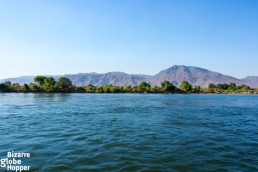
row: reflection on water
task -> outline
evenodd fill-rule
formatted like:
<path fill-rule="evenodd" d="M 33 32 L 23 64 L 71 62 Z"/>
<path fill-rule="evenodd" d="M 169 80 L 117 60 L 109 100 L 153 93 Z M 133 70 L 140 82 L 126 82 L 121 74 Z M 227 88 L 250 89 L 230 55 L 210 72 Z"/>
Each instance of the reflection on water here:
<path fill-rule="evenodd" d="M 23 162 L 30 165 L 33 171 L 142 171 L 146 170 L 167 171 L 208 171 L 212 170 L 223 171 L 258 171 L 258 131 L 258 95 L 151 95 L 129 94 L 0 94 L 0 123 L 1 129 L 0 158 L 5 157 L 7 151 L 30 152 L 33 157 Z"/>

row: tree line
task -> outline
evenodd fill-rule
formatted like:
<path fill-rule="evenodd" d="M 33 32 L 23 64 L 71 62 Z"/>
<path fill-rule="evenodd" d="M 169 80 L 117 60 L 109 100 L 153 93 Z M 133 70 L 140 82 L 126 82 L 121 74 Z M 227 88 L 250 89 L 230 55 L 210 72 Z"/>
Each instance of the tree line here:
<path fill-rule="evenodd" d="M 32 93 L 258 93 L 258 89 L 252 89 L 247 85 L 236 85 L 235 83 L 225 84 L 209 84 L 208 88 L 203 88 L 199 86 L 192 86 L 189 82 L 185 81 L 182 82 L 179 87 L 168 81 L 162 82 L 160 86 L 152 86 L 146 82 L 142 82 L 137 85 L 133 86 L 130 85 L 126 86 L 116 86 L 111 84 L 103 86 L 95 86 L 90 84 L 85 86 L 77 86 L 73 85 L 71 80 L 65 77 L 61 77 L 56 81 L 53 77 L 39 76 L 34 77 L 34 83 L 25 84 L 21 85 L 17 83 L 12 83 L 9 81 L 3 82 L 5 83 L 0 83 L 0 92 L 22 92 L 27 93 L 25 92 Z"/>

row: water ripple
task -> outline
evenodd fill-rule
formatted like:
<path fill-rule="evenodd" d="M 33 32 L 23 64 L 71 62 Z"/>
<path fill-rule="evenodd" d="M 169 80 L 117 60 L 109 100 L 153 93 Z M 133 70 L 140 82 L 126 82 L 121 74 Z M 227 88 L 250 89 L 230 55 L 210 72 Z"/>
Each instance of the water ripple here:
<path fill-rule="evenodd" d="M 32 156 L 26 163 L 32 166 L 32 171 L 170 171 L 258 171 L 258 131 L 258 96 L 254 95 L 151 95 L 129 94 L 0 94 L 0 111 L 1 157 L 5 157 L 7 151 L 31 152 Z"/>

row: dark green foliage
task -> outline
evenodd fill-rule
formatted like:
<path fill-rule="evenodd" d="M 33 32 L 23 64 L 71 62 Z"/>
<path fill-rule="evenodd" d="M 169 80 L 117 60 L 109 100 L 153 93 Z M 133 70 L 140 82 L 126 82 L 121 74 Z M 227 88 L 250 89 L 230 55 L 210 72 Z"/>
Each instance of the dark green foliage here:
<path fill-rule="evenodd" d="M 133 93 L 137 93 L 138 91 L 138 87 L 136 86 L 132 86 L 132 91 Z"/>
<path fill-rule="evenodd" d="M 30 90 L 33 92 L 40 92 L 41 90 L 39 85 L 38 87 L 38 85 L 34 83 L 30 83 L 29 86 Z"/>
<path fill-rule="evenodd" d="M 185 81 L 183 81 L 180 86 L 180 89 L 183 91 L 188 92 L 192 90 L 192 86 L 189 82 Z"/>
<path fill-rule="evenodd" d="M 246 90 L 250 90 L 251 89 L 250 86 L 242 84 L 243 85 L 237 86 L 237 89 Z"/>
<path fill-rule="evenodd" d="M 218 85 L 213 84 L 214 86 L 214 88 L 222 89 L 223 90 L 227 90 L 230 86 L 227 84 L 216 84 Z"/>
<path fill-rule="evenodd" d="M 122 89 L 123 92 L 128 93 L 132 92 L 132 86 L 130 85 L 126 86 L 123 86 Z"/>
<path fill-rule="evenodd" d="M 72 81 L 68 78 L 64 77 L 60 77 L 59 79 L 58 77 L 58 81 L 56 85 L 57 88 L 62 91 L 71 91 L 73 84 L 72 86 Z"/>
<path fill-rule="evenodd" d="M 156 85 L 152 87 L 151 90 L 152 93 L 162 93 L 163 91 L 164 90 L 160 87 Z"/>
<path fill-rule="evenodd" d="M 151 88 L 150 84 L 146 82 L 141 82 L 137 87 L 137 91 L 141 93 L 146 93 L 150 92 Z"/>
<path fill-rule="evenodd" d="M 90 84 L 86 86 L 85 89 L 87 93 L 94 93 L 96 89 L 96 87 Z"/>
<path fill-rule="evenodd" d="M 55 90 L 56 81 L 55 80 L 53 77 L 45 77 L 43 83 L 40 84 L 40 88 L 43 90 L 45 91 L 43 92 L 54 92 Z"/>
<path fill-rule="evenodd" d="M 209 84 L 208 88 L 210 89 L 214 89 L 229 90 L 233 90 L 233 91 L 238 89 L 242 86 L 236 86 L 236 84 L 235 83 L 232 83 L 228 84 L 216 84 L 218 85 L 213 84 Z M 244 84 L 243 86 L 245 86 Z"/>
<path fill-rule="evenodd" d="M 212 89 L 216 88 L 216 85 L 212 83 L 208 85 L 209 90 L 210 89 Z"/>
<path fill-rule="evenodd" d="M 86 92 L 86 88 L 82 86 L 78 86 L 76 89 L 76 92 L 81 93 L 85 93 Z"/>
<path fill-rule="evenodd" d="M 30 87 L 26 84 L 25 84 L 21 87 L 21 91 L 24 92 L 29 92 L 30 91 Z"/>
<path fill-rule="evenodd" d="M 101 86 L 97 86 L 95 92 L 96 93 L 104 93 L 103 87 Z"/>
<path fill-rule="evenodd" d="M 223 83 L 225 84 L 209 84 L 208 88 L 205 90 L 204 90 L 205 92 L 214 93 L 252 93 L 253 91 L 249 86 L 242 84 L 243 85 L 238 85 L 238 86 L 234 83 L 227 84 Z"/>
<path fill-rule="evenodd" d="M 9 86 L 12 88 L 10 89 L 20 91 L 21 89 L 21 87 L 19 83 L 15 83 Z"/>
<path fill-rule="evenodd" d="M 235 88 L 236 86 L 236 84 L 235 83 L 231 83 L 229 84 L 230 88 Z"/>
<path fill-rule="evenodd" d="M 167 80 L 161 83 L 161 85 L 162 91 L 166 93 L 171 93 L 176 91 L 177 90 L 176 86 L 175 86 L 168 81 Z"/>
<path fill-rule="evenodd" d="M 110 87 L 112 87 L 112 85 L 107 85 L 103 87 L 103 91 L 106 93 L 110 93 L 111 91 L 110 92 Z"/>
<path fill-rule="evenodd" d="M 65 92 L 70 93 L 74 92 L 83 93 L 220 93 L 258 93 L 258 89 L 252 89 L 247 85 L 241 84 L 243 85 L 236 85 L 235 83 L 225 84 L 209 84 L 208 88 L 202 88 L 199 86 L 195 86 L 192 89 L 192 85 L 187 81 L 183 81 L 180 86 L 180 89 L 168 81 L 161 82 L 161 87 L 156 85 L 152 87 L 148 82 L 142 82 L 137 85 L 133 86 L 127 85 L 129 86 L 113 86 L 115 85 L 95 86 L 90 84 L 86 86 L 81 86 L 75 87 L 77 86 L 72 85 L 72 81 L 68 78 L 64 77 L 60 77 L 57 83 L 53 77 L 37 76 L 33 79 L 36 83 L 25 84 L 21 86 L 17 83 L 11 83 L 9 80 L 4 83 L 0 83 L 0 92 L 35 92 L 33 93 L 42 92 Z"/>
<path fill-rule="evenodd" d="M 55 80 L 53 77 L 37 76 L 34 78 L 34 82 L 38 83 L 36 84 L 30 84 L 30 89 L 36 92 L 55 92 L 56 81 Z"/>
<path fill-rule="evenodd" d="M 193 91 L 197 93 L 199 93 L 201 91 L 201 87 L 197 85 L 195 86 L 194 87 Z"/>
<path fill-rule="evenodd" d="M 38 83 L 39 85 L 43 85 L 46 78 L 45 76 L 37 76 L 34 78 L 34 82 Z"/>
<path fill-rule="evenodd" d="M 111 87 L 110 88 L 110 92 L 113 93 L 121 93 L 122 91 L 121 92 L 121 87 L 119 86 L 113 86 Z"/>
<path fill-rule="evenodd" d="M 8 92 L 10 89 L 8 84 L 4 83 L 0 83 L 0 92 Z"/>
<path fill-rule="evenodd" d="M 9 81 L 5 81 L 5 84 L 11 86 L 12 83 Z"/>
<path fill-rule="evenodd" d="M 5 83 L 0 83 L 0 92 L 19 92 L 21 90 L 21 86 L 17 83 L 12 84 L 10 81 L 5 81 Z"/>

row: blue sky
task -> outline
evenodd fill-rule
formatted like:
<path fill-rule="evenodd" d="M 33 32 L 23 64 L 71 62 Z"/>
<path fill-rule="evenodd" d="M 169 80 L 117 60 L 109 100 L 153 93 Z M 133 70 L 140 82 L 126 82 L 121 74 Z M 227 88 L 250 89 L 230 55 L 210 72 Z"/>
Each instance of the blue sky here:
<path fill-rule="evenodd" d="M 121 71 L 129 73 L 154 74 L 173 65 L 181 65 L 198 66 L 240 78 L 250 75 L 258 75 L 258 0 L 252 0 L 151 0 L 50 0 L 0 0 L 0 78 L 14 77 L 24 75 L 59 74 L 93 72 L 103 73 L 113 71 Z"/>

